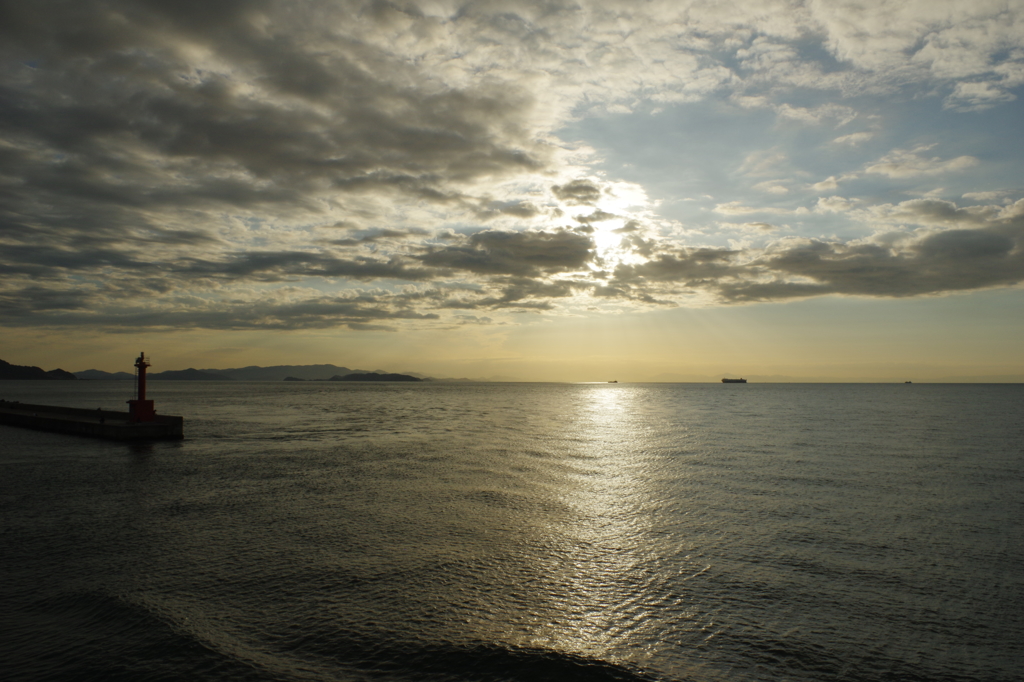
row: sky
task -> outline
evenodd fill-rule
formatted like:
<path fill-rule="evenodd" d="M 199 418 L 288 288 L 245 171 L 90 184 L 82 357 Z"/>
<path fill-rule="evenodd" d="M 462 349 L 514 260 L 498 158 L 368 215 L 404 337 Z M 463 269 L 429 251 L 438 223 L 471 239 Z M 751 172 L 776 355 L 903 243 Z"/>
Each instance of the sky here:
<path fill-rule="evenodd" d="M 1024 381 L 1024 1 L 856 0 L 445 2 L 218 0 L 0 1 L 0 359 L 47 368 L 129 370 L 140 349 L 154 358 L 154 370 L 327 363 L 456 377 L 538 380 L 701 381 L 736 375 L 770 380 L 903 381 L 979 380 Z"/>

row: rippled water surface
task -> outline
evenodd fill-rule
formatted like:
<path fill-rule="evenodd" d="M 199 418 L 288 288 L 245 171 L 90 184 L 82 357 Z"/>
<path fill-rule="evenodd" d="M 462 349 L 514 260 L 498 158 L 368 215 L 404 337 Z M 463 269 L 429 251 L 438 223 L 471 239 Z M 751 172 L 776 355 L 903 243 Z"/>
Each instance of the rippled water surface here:
<path fill-rule="evenodd" d="M 1024 385 L 375 384 L 162 382 L 150 386 L 160 413 L 185 415 L 185 442 L 128 445 L 0 427 L 1 593 L 0 676 L 8 680 L 76 679 L 129 680 L 1020 680 L 1024 638 Z M 131 387 L 120 382 L 2 382 L 0 397 L 32 402 L 121 409 Z"/>

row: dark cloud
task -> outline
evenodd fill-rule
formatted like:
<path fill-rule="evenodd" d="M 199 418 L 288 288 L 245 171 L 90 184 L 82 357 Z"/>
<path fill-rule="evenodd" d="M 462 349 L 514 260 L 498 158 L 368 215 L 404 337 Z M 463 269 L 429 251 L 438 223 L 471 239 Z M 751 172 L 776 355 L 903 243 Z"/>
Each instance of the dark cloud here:
<path fill-rule="evenodd" d="M 623 234 L 633 233 L 641 231 L 643 228 L 640 222 L 636 220 L 629 220 L 623 227 L 613 230 L 613 232 Z"/>
<path fill-rule="evenodd" d="M 624 227 L 620 230 L 612 230 L 616 233 L 626 233 L 620 243 L 620 247 L 625 250 L 638 254 L 646 258 L 651 258 L 661 249 L 661 245 L 657 239 L 645 239 L 632 230 L 627 230 Z"/>
<path fill-rule="evenodd" d="M 1024 281 L 1024 229 L 1003 227 L 972 230 L 951 230 L 933 234 L 912 245 L 909 250 L 897 252 L 888 247 L 871 244 L 848 245 L 811 240 L 783 249 L 758 261 L 757 266 L 765 275 L 773 277 L 770 281 L 739 281 L 723 283 L 719 291 L 728 300 L 767 300 L 827 294 L 849 294 L 886 297 L 903 297 L 1011 285 Z M 811 281 L 793 282 L 794 276 Z"/>
<path fill-rule="evenodd" d="M 620 299 L 654 305 L 674 307 L 678 305 L 675 301 L 657 298 L 642 288 L 621 282 L 614 284 L 595 286 L 592 291 L 594 296 L 607 299 Z"/>
<path fill-rule="evenodd" d="M 594 243 L 590 237 L 566 230 L 546 232 L 522 232 L 490 230 L 473 234 L 461 244 L 433 250 L 418 257 L 424 264 L 436 267 L 449 268 L 487 275 L 538 276 L 542 274 L 580 269 L 593 259 Z"/>
<path fill-rule="evenodd" d="M 277 281 L 299 277 L 345 278 L 358 280 L 393 279 L 414 281 L 430 279 L 438 275 L 437 271 L 424 268 L 409 267 L 397 256 L 387 260 L 367 258 L 343 259 L 324 254 L 303 252 L 270 252 L 252 251 L 237 254 L 227 261 L 212 261 L 194 260 L 174 269 L 176 273 L 224 278 L 257 279 L 261 281 Z"/>
<path fill-rule="evenodd" d="M 981 230 L 951 230 L 930 235 L 918 245 L 917 250 L 922 256 L 933 261 L 952 260 L 962 263 L 997 262 L 1005 260 L 1014 247 L 1014 240 L 1007 235 Z"/>
<path fill-rule="evenodd" d="M 489 219 L 498 216 L 505 215 L 523 219 L 531 218 L 541 213 L 541 210 L 531 202 L 518 200 L 519 201 L 491 201 L 487 203 L 485 207 L 477 210 L 476 213 L 481 219 Z"/>
<path fill-rule="evenodd" d="M 680 293 L 705 291 L 725 302 L 763 301 L 831 294 L 862 295 L 880 297 L 904 297 L 1018 284 L 1024 280 L 1024 227 L 1007 223 L 980 229 L 955 229 L 933 233 L 900 246 L 875 243 L 846 243 L 808 239 L 783 241 L 766 250 L 684 249 L 653 255 L 645 263 L 617 265 L 608 283 L 593 290 L 596 296 L 638 299 L 644 295 L 657 299 Z"/>
<path fill-rule="evenodd" d="M 392 321 L 432 321 L 440 318 L 436 313 L 421 313 L 409 307 L 402 296 L 347 298 L 321 297 L 292 302 L 256 301 L 249 303 L 234 302 L 211 308 L 196 306 L 171 310 L 154 310 L 121 306 L 102 306 L 98 300 L 77 301 L 72 294 L 65 300 L 46 299 L 51 303 L 45 309 L 35 305 L 26 305 L 27 297 L 39 292 L 23 291 L 20 295 L 0 294 L 0 311 L 4 312 L 8 326 L 89 327 L 120 331 L 132 331 L 142 329 L 203 329 L 226 330 L 256 329 L 281 330 L 316 329 L 346 326 L 355 329 L 393 330 Z"/>
<path fill-rule="evenodd" d="M 356 246 L 399 240 L 403 240 L 416 237 L 426 237 L 429 233 L 425 230 L 416 229 L 406 230 L 379 229 L 381 230 L 371 230 L 362 236 L 346 239 L 328 240 L 328 243 L 340 246 Z"/>
<path fill-rule="evenodd" d="M 997 206 L 981 206 L 959 207 L 953 202 L 939 199 L 926 198 L 909 200 L 895 205 L 886 205 L 874 208 L 872 214 L 889 222 L 895 221 L 926 225 L 938 225 L 966 227 L 980 227 L 989 223 L 1000 212 Z"/>
<path fill-rule="evenodd" d="M 604 221 L 620 217 L 613 214 L 597 209 L 595 209 L 590 215 L 579 215 L 574 218 L 577 222 L 588 225 L 591 223 Z"/>
<path fill-rule="evenodd" d="M 57 271 L 92 272 L 112 267 L 123 274 L 134 273 L 140 276 L 156 273 L 168 278 L 201 276 L 222 279 L 277 281 L 301 277 L 348 278 L 357 280 L 388 279 L 422 281 L 438 276 L 438 271 L 409 265 L 398 256 L 385 260 L 366 257 L 346 259 L 322 253 L 287 251 L 251 251 L 233 254 L 224 260 L 211 260 L 192 258 L 173 261 L 156 259 L 160 254 L 150 254 L 151 260 L 145 260 L 146 254 L 141 251 L 134 257 L 115 249 L 89 249 L 75 250 L 20 245 L 5 247 L 0 272 L 29 275 L 36 277 L 59 276 Z"/>
<path fill-rule="evenodd" d="M 114 268 L 122 272 L 140 272 L 154 268 L 152 262 L 138 258 L 121 250 L 95 247 L 78 249 L 38 245 L 15 244 L 4 246 L 0 258 L 0 272 L 8 274 L 23 274 L 42 279 L 53 277 L 63 277 L 62 271 L 74 272 L 79 271 L 93 272 L 104 268 Z"/>
<path fill-rule="evenodd" d="M 681 249 L 674 253 L 661 254 L 644 263 L 636 265 L 619 265 L 614 272 L 615 280 L 620 283 L 633 283 L 641 281 L 654 282 L 681 282 L 691 286 L 697 286 L 703 283 L 714 282 L 730 276 L 736 276 L 744 272 L 743 268 L 734 264 L 731 260 L 740 253 L 734 250 L 702 248 L 698 249 Z"/>
<path fill-rule="evenodd" d="M 482 297 L 469 301 L 463 299 L 443 307 L 474 308 L 515 308 L 548 310 L 554 306 L 545 299 L 565 298 L 571 296 L 578 290 L 592 290 L 592 283 L 583 281 L 561 281 L 547 282 L 523 278 L 512 278 L 501 284 L 501 295 Z"/>
<path fill-rule="evenodd" d="M 331 277 L 423 279 L 427 273 L 390 262 L 334 261 L 324 257 L 290 255 L 268 266 L 269 255 L 240 256 L 218 266 L 206 255 L 228 246 L 207 225 L 223 227 L 226 210 L 310 222 L 330 207 L 345 207 L 347 195 L 473 207 L 481 203 L 453 185 L 545 167 L 550 151 L 529 132 L 530 97 L 514 88 L 481 81 L 460 88 L 426 86 L 413 64 L 352 35 L 328 31 L 318 12 L 343 26 L 363 7 L 360 3 L 309 6 L 299 13 L 288 4 L 265 1 L 148 1 L 88 0 L 72 3 L 43 1 L 0 4 L 0 138 L 0 235 L 10 246 L 37 249 L 25 258 L 6 257 L 5 268 L 115 266 L 131 272 L 142 261 L 140 245 L 146 242 L 195 248 L 193 268 L 237 272 L 319 273 Z M 529 202 L 495 202 L 488 210 L 498 215 L 530 216 L 537 211 Z M 398 234 L 387 230 L 362 238 L 365 244 Z M 168 255 L 155 249 L 148 261 L 160 261 Z"/>
<path fill-rule="evenodd" d="M 567 203 L 575 205 L 592 205 L 600 199 L 601 195 L 601 189 L 598 185 L 591 181 L 586 179 L 578 179 L 564 185 L 558 185 L 552 186 L 552 191 L 556 197 Z"/>
<path fill-rule="evenodd" d="M 494 322 L 490 317 L 480 317 L 473 315 L 455 315 L 455 318 L 458 320 L 460 325 L 476 324 L 477 325 L 488 325 Z"/>
<path fill-rule="evenodd" d="M 68 311 L 85 310 L 93 300 L 92 292 L 79 289 L 68 289 L 56 290 L 39 286 L 31 285 L 18 289 L 0 291 L 0 313 L 5 319 L 14 318 L 28 320 L 38 313 L 51 313 L 55 311 Z"/>

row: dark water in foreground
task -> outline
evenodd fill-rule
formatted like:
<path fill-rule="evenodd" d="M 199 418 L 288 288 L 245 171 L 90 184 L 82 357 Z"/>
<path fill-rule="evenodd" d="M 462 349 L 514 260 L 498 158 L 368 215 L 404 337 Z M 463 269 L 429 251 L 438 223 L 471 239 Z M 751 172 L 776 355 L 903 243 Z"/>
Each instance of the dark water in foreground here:
<path fill-rule="evenodd" d="M 127 445 L 0 427 L 0 628 L 0 677 L 9 680 L 961 680 L 1020 680 L 1024 641 L 1024 385 L 672 385 L 185 383 L 152 384 L 159 411 L 186 416 L 185 442 Z M 3 382 L 0 398 L 119 409 L 131 388 L 122 383 Z"/>

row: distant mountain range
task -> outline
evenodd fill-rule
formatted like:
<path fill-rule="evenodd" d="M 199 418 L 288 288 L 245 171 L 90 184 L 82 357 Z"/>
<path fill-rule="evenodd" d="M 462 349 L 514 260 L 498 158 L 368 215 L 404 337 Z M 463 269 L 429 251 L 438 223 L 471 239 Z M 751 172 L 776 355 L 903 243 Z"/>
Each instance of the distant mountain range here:
<path fill-rule="evenodd" d="M 78 377 L 74 374 L 58 368 L 53 370 L 47 371 L 35 366 L 27 366 L 13 365 L 0 359 L 0 380 L 76 380 Z"/>
<path fill-rule="evenodd" d="M 111 373 L 94 369 L 84 371 L 74 372 L 74 374 L 78 379 L 87 380 L 130 380 L 134 378 L 133 373 L 121 372 Z"/>
<path fill-rule="evenodd" d="M 332 377 L 338 375 L 342 376 L 355 373 L 371 373 L 371 370 L 351 369 L 330 364 L 319 365 L 305 365 L 301 366 L 289 365 L 274 366 L 268 367 L 253 366 L 231 369 L 205 369 L 201 371 L 213 374 L 223 375 L 229 379 L 245 381 L 282 381 L 288 377 L 307 380 L 328 380 Z M 388 373 L 384 370 L 373 370 L 372 372 L 383 374 Z"/>
<path fill-rule="evenodd" d="M 184 381 L 224 381 L 233 380 L 233 377 L 227 376 L 214 370 L 197 370 L 193 368 L 183 370 L 173 370 L 148 374 L 146 379 L 157 381 L 167 380 Z"/>
<path fill-rule="evenodd" d="M 147 373 L 147 380 L 223 381 L 234 378 L 219 373 L 215 370 L 197 370 L 192 368 L 184 370 Z M 134 380 L 134 374 L 125 372 L 110 373 L 101 370 L 91 369 L 74 373 L 77 378 L 84 380 Z"/>
<path fill-rule="evenodd" d="M 147 375 L 148 380 L 207 381 L 281 381 L 285 380 L 324 381 L 332 380 L 361 381 L 371 380 L 397 381 L 423 380 L 425 375 L 411 372 L 401 375 L 395 375 L 384 370 L 375 370 L 351 369 L 330 364 L 319 365 L 287 365 L 266 367 L 254 366 L 226 369 L 197 369 L 175 370 L 160 372 L 152 372 Z M 121 372 L 112 373 L 91 369 L 73 373 L 78 379 L 99 380 L 129 380 L 134 378 L 133 373 Z M 369 374 L 409 377 L 405 379 L 384 379 L 380 378 L 364 379 L 346 379 L 352 375 L 371 375 Z"/>
<path fill-rule="evenodd" d="M 373 372 L 369 373 L 357 373 L 348 374 L 343 376 L 337 374 L 326 381 L 359 382 L 369 382 L 373 381 L 386 382 L 416 382 L 423 381 L 424 379 L 406 374 Z M 284 381 L 300 382 L 307 381 L 322 381 L 318 379 L 310 380 L 287 376 Z"/>

